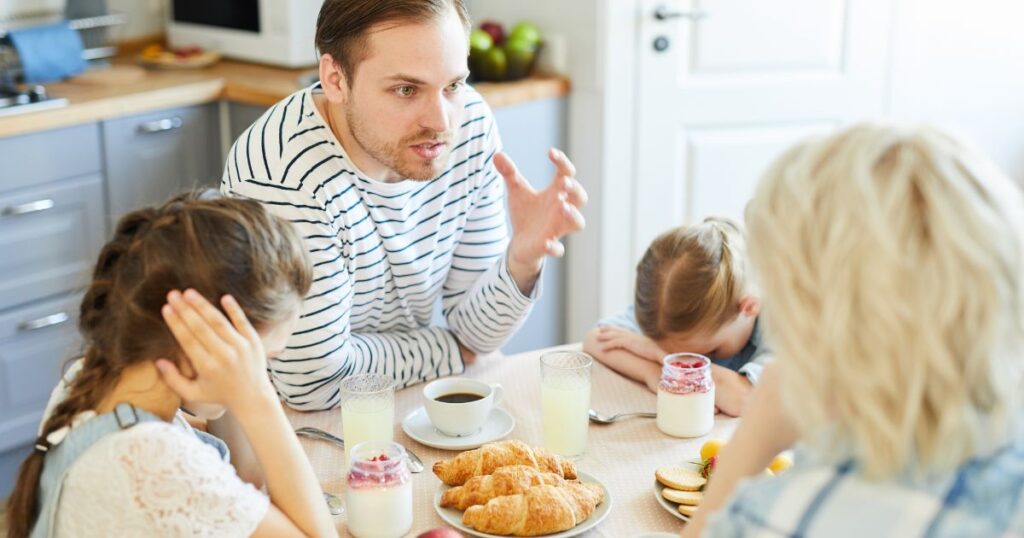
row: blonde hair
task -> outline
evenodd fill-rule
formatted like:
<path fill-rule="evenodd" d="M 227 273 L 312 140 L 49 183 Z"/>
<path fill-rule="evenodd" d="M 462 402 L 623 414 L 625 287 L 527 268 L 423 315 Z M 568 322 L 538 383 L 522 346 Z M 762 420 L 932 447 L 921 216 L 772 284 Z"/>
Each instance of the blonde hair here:
<path fill-rule="evenodd" d="M 635 294 L 635 308 L 638 325 L 647 337 L 657 340 L 670 334 L 703 329 L 716 329 L 738 316 L 740 300 L 747 287 L 746 248 L 742 230 L 733 220 L 710 216 L 698 225 L 677 227 L 662 234 L 653 241 L 638 264 Z"/>
<path fill-rule="evenodd" d="M 751 258 L 762 286 L 767 335 L 785 366 L 782 380 L 785 406 L 802 434 L 827 456 L 852 457 L 874 478 L 903 470 L 950 470 L 988 445 L 1004 442 L 1011 433 L 1019 410 L 1024 344 L 1024 295 L 1022 285 L 1024 241 L 1023 202 L 1019 188 L 989 162 L 946 135 L 930 128 L 901 129 L 877 125 L 862 125 L 796 146 L 777 160 L 764 176 L 746 212 Z"/>

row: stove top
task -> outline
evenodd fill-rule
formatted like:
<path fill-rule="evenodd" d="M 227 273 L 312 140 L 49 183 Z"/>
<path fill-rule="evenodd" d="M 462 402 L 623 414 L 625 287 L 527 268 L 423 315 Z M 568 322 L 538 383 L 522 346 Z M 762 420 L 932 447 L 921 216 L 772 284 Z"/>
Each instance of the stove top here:
<path fill-rule="evenodd" d="M 50 97 L 43 86 L 36 86 L 24 91 L 9 87 L 0 87 L 0 116 L 5 116 L 59 107 L 67 105 L 67 99 Z"/>

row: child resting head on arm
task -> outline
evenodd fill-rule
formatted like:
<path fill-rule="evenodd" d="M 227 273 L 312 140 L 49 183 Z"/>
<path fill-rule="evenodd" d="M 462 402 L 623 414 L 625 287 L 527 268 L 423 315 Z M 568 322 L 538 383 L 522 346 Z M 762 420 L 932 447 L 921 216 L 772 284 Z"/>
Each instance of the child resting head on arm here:
<path fill-rule="evenodd" d="M 584 350 L 606 365 L 629 378 L 645 383 L 651 391 L 657 391 L 663 357 L 669 353 L 686 352 L 702 354 L 712 359 L 712 373 L 716 386 L 716 406 L 726 414 L 738 416 L 748 393 L 760 374 L 767 351 L 761 344 L 758 323 L 760 299 L 750 281 L 744 236 L 739 226 L 729 219 L 709 217 L 699 224 L 674 228 L 662 234 L 651 243 L 637 267 L 635 306 L 618 316 L 604 320 L 588 333 L 584 341 Z"/>

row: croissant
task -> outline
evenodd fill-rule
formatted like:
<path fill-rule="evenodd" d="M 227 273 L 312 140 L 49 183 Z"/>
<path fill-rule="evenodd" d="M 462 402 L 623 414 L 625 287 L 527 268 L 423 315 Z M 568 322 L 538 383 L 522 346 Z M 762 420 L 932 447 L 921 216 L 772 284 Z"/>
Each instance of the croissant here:
<path fill-rule="evenodd" d="M 604 499 L 603 488 L 593 483 L 568 482 L 561 486 L 543 485 L 532 487 L 524 493 L 499 497 L 491 500 L 485 505 L 470 506 L 463 514 L 463 524 L 485 533 L 502 535 L 531 536 L 560 532 L 573 528 L 588 518 Z"/>
<path fill-rule="evenodd" d="M 440 503 L 441 507 L 453 507 L 461 511 L 466 509 L 470 506 L 484 504 L 494 498 L 502 496 L 523 493 L 535 485 L 562 485 L 566 481 L 559 475 L 554 473 L 546 472 L 524 465 L 512 465 L 499 468 L 489 475 L 477 476 L 470 479 L 463 485 L 446 490 L 442 495 Z"/>
<path fill-rule="evenodd" d="M 498 468 L 510 465 L 525 465 L 547 472 L 551 472 L 568 479 L 576 479 L 576 470 L 574 464 L 540 448 L 532 448 L 519 440 L 508 440 L 500 442 L 485 444 L 479 448 L 461 453 L 452 459 L 435 462 L 432 468 L 433 472 L 441 481 L 450 486 L 461 486 L 474 476 L 488 475 Z"/>

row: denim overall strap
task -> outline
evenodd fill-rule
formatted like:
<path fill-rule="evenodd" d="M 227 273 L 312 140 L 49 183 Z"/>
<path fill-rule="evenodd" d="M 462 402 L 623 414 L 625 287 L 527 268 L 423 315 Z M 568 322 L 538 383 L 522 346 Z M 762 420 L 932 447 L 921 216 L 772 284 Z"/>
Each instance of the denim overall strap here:
<path fill-rule="evenodd" d="M 112 412 L 94 417 L 71 429 L 63 440 L 51 447 L 46 452 L 39 485 L 40 512 L 31 533 L 31 538 L 52 537 L 55 531 L 56 515 L 62 489 L 63 482 L 67 472 L 77 459 L 98 441 L 108 435 L 142 422 L 161 421 L 160 418 L 126 403 L 119 403 Z"/>

